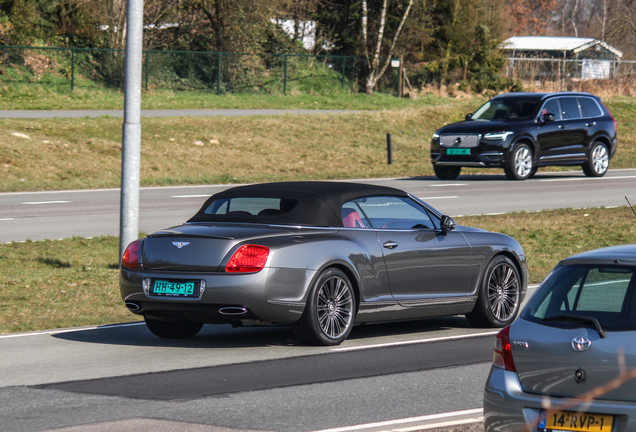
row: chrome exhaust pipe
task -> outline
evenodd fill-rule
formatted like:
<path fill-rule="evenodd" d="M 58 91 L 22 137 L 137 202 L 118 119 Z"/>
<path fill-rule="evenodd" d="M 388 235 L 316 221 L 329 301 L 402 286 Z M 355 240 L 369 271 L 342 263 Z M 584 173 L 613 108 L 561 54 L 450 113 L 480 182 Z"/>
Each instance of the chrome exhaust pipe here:
<path fill-rule="evenodd" d="M 223 307 L 219 309 L 219 313 L 223 315 L 237 316 L 244 315 L 248 313 L 247 309 L 244 307 Z"/>
<path fill-rule="evenodd" d="M 125 305 L 131 312 L 139 312 L 141 309 L 141 305 L 131 302 L 126 302 Z"/>

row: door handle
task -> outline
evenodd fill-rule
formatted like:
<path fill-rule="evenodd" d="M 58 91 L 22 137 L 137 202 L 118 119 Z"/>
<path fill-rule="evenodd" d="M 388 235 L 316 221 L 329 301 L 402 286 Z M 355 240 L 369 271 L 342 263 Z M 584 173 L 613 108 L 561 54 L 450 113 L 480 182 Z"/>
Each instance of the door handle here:
<path fill-rule="evenodd" d="M 393 241 L 388 241 L 384 243 L 383 246 L 384 247 L 388 249 L 393 249 L 397 247 L 398 245 L 399 244 Z"/>
<path fill-rule="evenodd" d="M 595 126 L 596 124 L 596 122 L 588 122 L 587 124 L 586 122 L 586 127 L 588 127 Z"/>
<path fill-rule="evenodd" d="M 564 125 L 559 125 L 558 128 L 561 129 L 565 129 L 566 126 Z"/>

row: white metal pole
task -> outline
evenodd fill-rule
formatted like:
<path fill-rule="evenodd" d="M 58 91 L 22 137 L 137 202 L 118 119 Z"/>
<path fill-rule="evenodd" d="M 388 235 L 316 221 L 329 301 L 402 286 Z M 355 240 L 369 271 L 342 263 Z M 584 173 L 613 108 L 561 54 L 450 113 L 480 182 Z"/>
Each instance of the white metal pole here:
<path fill-rule="evenodd" d="M 140 119 L 141 115 L 142 56 L 143 36 L 143 0 L 128 0 L 127 5 L 126 49 L 125 66 L 125 93 L 124 116 L 122 139 L 121 205 L 120 210 L 120 229 L 119 258 L 121 259 L 127 245 L 138 237 L 138 227 L 140 168 L 141 127 Z"/>

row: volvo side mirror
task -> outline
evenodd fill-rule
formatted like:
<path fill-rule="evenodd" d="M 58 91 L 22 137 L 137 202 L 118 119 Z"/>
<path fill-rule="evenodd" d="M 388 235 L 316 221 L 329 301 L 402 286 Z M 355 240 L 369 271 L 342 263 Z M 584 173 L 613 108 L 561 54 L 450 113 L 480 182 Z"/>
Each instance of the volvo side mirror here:
<path fill-rule="evenodd" d="M 470 113 L 465 116 L 465 120 L 467 121 L 472 119 L 472 115 L 474 114 Z"/>
<path fill-rule="evenodd" d="M 542 122 L 545 123 L 555 121 L 556 117 L 554 113 L 546 113 L 542 115 Z"/>
<path fill-rule="evenodd" d="M 442 234 L 446 234 L 450 231 L 451 231 L 456 228 L 456 223 L 450 216 L 444 215 L 443 215 L 441 219 L 441 226 Z"/>

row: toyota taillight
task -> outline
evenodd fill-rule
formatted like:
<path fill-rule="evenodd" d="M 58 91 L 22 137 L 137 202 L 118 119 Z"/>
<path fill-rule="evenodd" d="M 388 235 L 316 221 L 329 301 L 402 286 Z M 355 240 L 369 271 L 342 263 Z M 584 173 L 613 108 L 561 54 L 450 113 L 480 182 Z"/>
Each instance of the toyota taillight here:
<path fill-rule="evenodd" d="M 510 371 L 517 372 L 511 350 L 511 346 L 509 337 L 510 325 L 508 325 L 499 332 L 496 337 L 496 341 L 494 350 L 493 363 L 494 366 Z"/>
<path fill-rule="evenodd" d="M 128 245 L 122 257 L 122 267 L 129 269 L 138 269 L 139 265 L 138 252 L 139 252 L 140 240 L 136 240 Z"/>
<path fill-rule="evenodd" d="M 266 263 L 269 253 L 269 248 L 257 245 L 243 245 L 233 254 L 226 266 L 226 272 L 238 273 L 249 272 L 257 272 L 263 269 Z"/>

